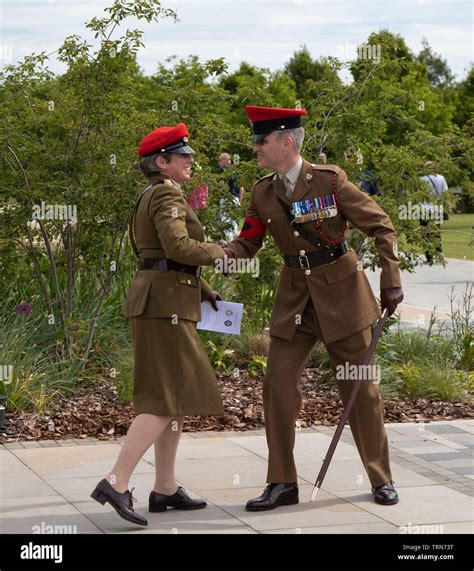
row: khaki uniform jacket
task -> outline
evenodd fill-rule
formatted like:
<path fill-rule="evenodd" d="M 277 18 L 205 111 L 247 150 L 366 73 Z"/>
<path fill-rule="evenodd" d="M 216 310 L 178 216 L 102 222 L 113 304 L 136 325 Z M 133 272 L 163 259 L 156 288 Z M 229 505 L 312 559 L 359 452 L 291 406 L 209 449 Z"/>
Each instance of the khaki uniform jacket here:
<path fill-rule="evenodd" d="M 337 240 L 342 234 L 346 219 L 367 235 L 375 238 L 381 269 L 381 289 L 401 286 L 396 233 L 388 216 L 369 195 L 365 194 L 349 181 L 345 172 L 336 165 L 313 165 L 307 161 L 303 161 L 302 169 L 291 198 L 287 198 L 284 185 L 275 173 L 258 180 L 251 192 L 250 204 L 246 216 L 246 225 L 255 230 L 245 231 L 228 245 L 237 258 L 253 258 L 262 245 L 266 229 L 271 234 L 283 255 L 299 256 L 301 249 L 308 253 L 325 248 L 326 244 L 313 222 L 304 223 L 303 228 L 316 236 L 320 241 L 317 248 L 295 232 L 287 218 L 277 197 L 289 205 L 293 202 L 331 194 L 335 185 L 338 201 L 337 214 L 321 222 L 320 230 L 328 239 Z M 324 341 L 331 343 L 364 329 L 380 316 L 380 311 L 366 276 L 358 261 L 356 253 L 352 249 L 335 261 L 311 268 L 309 275 L 302 269 L 283 266 L 271 320 L 270 335 L 286 340 L 291 340 L 299 320 L 310 297 L 316 309 Z"/>
<path fill-rule="evenodd" d="M 197 266 L 205 265 L 212 266 L 217 259 L 224 258 L 225 254 L 221 246 L 205 242 L 205 237 L 201 223 L 187 202 L 178 184 L 168 178 L 161 176 L 146 189 L 136 205 L 131 224 L 140 259 L 151 258 L 167 258 L 183 264 Z M 127 317 L 160 318 L 176 317 L 197 322 L 201 319 L 201 301 L 207 299 L 212 290 L 204 280 L 188 273 L 164 270 L 143 270 L 137 272 L 129 289 L 122 313 Z"/>

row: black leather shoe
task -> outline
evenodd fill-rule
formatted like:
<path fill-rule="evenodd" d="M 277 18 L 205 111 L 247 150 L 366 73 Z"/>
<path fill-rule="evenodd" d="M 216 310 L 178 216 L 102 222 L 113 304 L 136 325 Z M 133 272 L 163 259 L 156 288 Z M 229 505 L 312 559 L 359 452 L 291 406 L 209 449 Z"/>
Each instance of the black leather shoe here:
<path fill-rule="evenodd" d="M 398 494 L 393 485 L 393 481 L 391 481 L 381 485 L 373 488 L 372 493 L 373 491 L 375 502 L 384 505 L 393 505 L 399 502 Z"/>
<path fill-rule="evenodd" d="M 250 500 L 247 503 L 245 509 L 249 511 L 259 511 L 275 509 L 277 507 L 281 505 L 291 505 L 299 503 L 298 485 L 296 483 L 292 484 L 284 483 L 282 484 L 272 483 L 265 488 L 261 496 Z"/>
<path fill-rule="evenodd" d="M 149 500 L 149 511 L 153 513 L 156 512 L 164 512 L 169 507 L 180 510 L 193 510 L 205 508 L 207 506 L 207 502 L 203 500 L 195 499 L 190 498 L 185 489 L 180 486 L 175 494 L 171 495 L 166 495 L 153 491 L 150 493 Z"/>
<path fill-rule="evenodd" d="M 115 490 L 108 481 L 108 480 L 104 478 L 99 483 L 91 494 L 91 497 L 103 505 L 107 502 L 112 506 L 121 517 L 130 522 L 140 525 L 147 526 L 148 524 L 147 520 L 142 516 L 134 512 L 133 505 L 136 500 L 132 495 L 133 490 L 121 493 Z"/>

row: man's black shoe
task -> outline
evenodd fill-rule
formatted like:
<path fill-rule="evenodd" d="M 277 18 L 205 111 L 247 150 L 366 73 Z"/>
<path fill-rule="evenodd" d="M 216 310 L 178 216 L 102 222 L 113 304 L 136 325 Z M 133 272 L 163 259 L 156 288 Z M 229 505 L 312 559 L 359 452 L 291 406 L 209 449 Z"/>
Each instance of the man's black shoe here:
<path fill-rule="evenodd" d="M 298 485 L 295 483 L 285 483 L 281 484 L 273 483 L 266 487 L 261 496 L 248 501 L 245 509 L 249 511 L 259 511 L 275 509 L 277 507 L 281 505 L 291 505 L 299 503 Z"/>
<path fill-rule="evenodd" d="M 393 485 L 392 480 L 382 485 L 373 488 L 374 499 L 376 503 L 383 505 L 393 505 L 399 502 L 398 494 Z"/>

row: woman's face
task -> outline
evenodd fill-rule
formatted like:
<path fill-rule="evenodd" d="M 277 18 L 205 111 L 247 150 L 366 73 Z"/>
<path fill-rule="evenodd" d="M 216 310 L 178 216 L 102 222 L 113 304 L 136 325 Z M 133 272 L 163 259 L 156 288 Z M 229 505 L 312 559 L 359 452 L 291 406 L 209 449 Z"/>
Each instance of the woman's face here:
<path fill-rule="evenodd" d="M 160 170 L 170 178 L 179 184 L 187 181 L 191 179 L 191 167 L 194 161 L 191 154 L 182 154 L 172 153 L 171 156 L 170 162 L 165 164 Z"/>

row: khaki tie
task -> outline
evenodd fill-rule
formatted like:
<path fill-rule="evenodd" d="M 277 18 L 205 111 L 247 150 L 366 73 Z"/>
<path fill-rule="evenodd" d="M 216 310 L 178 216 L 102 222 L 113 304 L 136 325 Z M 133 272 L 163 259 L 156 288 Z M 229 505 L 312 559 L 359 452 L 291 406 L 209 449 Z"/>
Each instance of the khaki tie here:
<path fill-rule="evenodd" d="M 281 178 L 286 190 L 286 196 L 290 199 L 291 199 L 293 191 L 292 188 L 290 181 L 286 175 L 283 175 Z"/>

